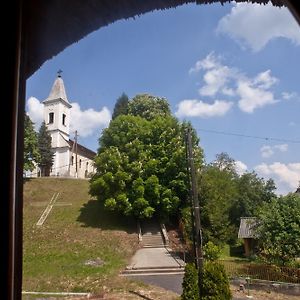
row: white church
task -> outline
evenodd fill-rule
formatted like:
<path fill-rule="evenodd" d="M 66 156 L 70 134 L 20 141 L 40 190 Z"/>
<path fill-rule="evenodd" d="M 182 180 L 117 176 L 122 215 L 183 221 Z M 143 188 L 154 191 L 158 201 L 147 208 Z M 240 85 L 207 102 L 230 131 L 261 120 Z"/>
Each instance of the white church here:
<path fill-rule="evenodd" d="M 79 178 L 89 178 L 95 171 L 95 169 L 93 160 L 96 154 L 95 152 L 81 145 L 77 141 L 77 130 L 74 134 L 74 140 L 70 139 L 70 134 L 71 106 L 67 98 L 63 80 L 59 71 L 58 75 L 54 82 L 48 98 L 43 101 L 44 107 L 44 120 L 52 140 L 52 149 L 54 153 L 54 159 L 52 167 L 50 171 L 50 176 L 55 176 Z"/>

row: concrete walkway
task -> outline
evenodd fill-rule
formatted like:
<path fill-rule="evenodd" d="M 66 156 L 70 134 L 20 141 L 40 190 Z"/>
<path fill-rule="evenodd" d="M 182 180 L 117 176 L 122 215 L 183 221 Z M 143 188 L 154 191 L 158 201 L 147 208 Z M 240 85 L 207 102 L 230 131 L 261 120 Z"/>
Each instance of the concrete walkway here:
<path fill-rule="evenodd" d="M 185 264 L 183 260 L 173 253 L 171 249 L 166 247 L 157 247 L 153 248 L 142 248 L 137 251 L 132 258 L 130 264 L 126 269 L 138 269 L 159 268 L 184 268 Z"/>

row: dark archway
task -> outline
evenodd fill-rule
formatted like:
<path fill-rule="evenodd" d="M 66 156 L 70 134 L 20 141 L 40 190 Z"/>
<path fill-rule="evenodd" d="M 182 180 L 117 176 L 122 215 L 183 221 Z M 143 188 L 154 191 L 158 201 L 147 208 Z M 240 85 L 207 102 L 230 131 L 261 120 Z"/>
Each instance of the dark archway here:
<path fill-rule="evenodd" d="M 6 3 L 3 11 L 6 18 L 2 26 L 3 31 L 2 40 L 2 61 L 7 62 L 2 70 L 5 80 L 3 87 L 5 93 L 2 96 L 5 109 L 1 119 L 1 127 L 4 133 L 2 137 L 2 146 L 3 160 L 1 166 L 2 175 L 1 190 L 1 199 L 3 206 L 1 220 L 1 228 L 3 239 L 3 252 L 1 264 L 5 279 L 4 290 L 1 295 L 3 299 L 22 299 L 22 229 L 23 189 L 23 121 L 25 105 L 25 92 L 26 80 L 45 62 L 62 51 L 71 44 L 77 42 L 88 34 L 100 28 L 121 19 L 126 19 L 155 10 L 166 9 L 189 3 L 204 4 L 232 2 L 228 0 L 114 0 L 85 0 L 53 0 L 49 1 L 37 0 L 13 0 Z M 276 6 L 287 6 L 300 25 L 300 11 L 293 0 L 280 0 L 236 0 L 236 2 L 248 2 L 264 4 L 270 2 Z"/>

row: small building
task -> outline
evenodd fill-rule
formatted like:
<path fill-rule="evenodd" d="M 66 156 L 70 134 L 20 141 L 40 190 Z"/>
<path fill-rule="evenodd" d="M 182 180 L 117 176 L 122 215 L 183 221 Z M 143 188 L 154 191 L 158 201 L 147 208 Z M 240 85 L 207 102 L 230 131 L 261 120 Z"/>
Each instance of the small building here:
<path fill-rule="evenodd" d="M 256 237 L 255 232 L 255 227 L 257 224 L 257 218 L 253 217 L 241 217 L 240 220 L 240 225 L 239 229 L 238 236 L 239 239 L 243 239 L 244 243 L 244 246 L 245 256 L 248 257 L 254 253 L 255 241 Z"/>

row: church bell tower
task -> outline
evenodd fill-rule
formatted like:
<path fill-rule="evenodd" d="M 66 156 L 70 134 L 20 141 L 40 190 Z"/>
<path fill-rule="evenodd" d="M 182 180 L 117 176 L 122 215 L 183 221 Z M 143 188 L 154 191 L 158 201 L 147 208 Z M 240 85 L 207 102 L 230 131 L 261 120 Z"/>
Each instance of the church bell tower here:
<path fill-rule="evenodd" d="M 67 98 L 63 80 L 61 76 L 61 71 L 59 71 L 56 79 L 55 80 L 49 95 L 48 98 L 43 101 L 44 107 L 44 120 L 48 130 L 51 136 L 51 143 L 52 149 L 54 153 L 54 159 L 52 169 L 50 175 L 53 176 L 68 176 L 69 172 L 68 167 L 70 159 L 70 146 L 69 142 L 70 126 L 70 111 L 71 107 L 72 107 Z"/>

